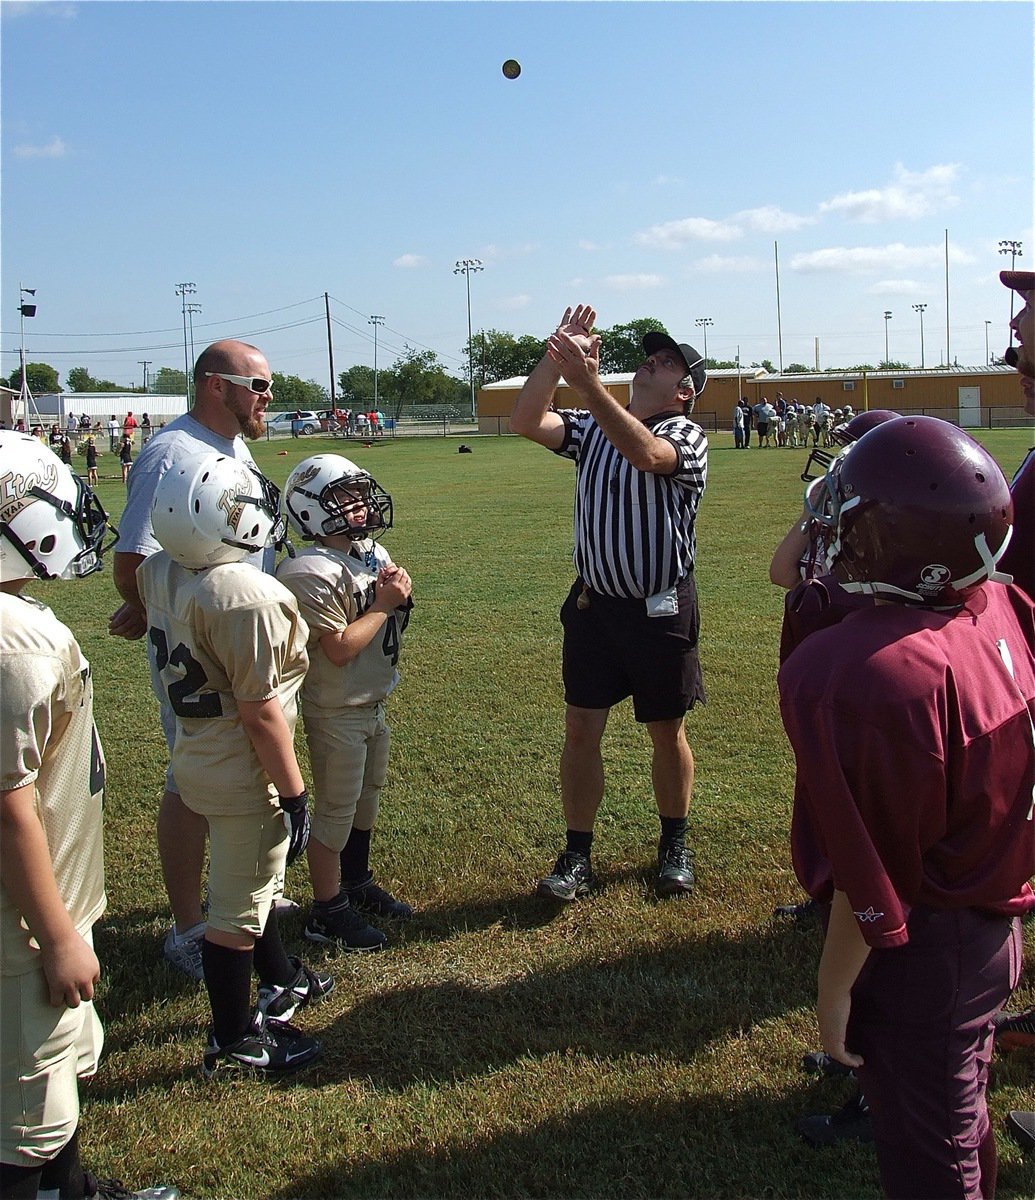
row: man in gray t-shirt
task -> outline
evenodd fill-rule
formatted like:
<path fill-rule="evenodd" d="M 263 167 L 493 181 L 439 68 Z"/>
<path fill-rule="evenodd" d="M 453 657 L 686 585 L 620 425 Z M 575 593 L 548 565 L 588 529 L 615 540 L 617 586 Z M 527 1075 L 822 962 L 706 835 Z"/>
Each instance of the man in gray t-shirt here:
<path fill-rule="evenodd" d="M 147 631 L 146 614 L 137 589 L 136 569 L 145 558 L 161 549 L 152 532 L 151 512 L 156 486 L 167 470 L 187 458 L 214 450 L 251 465 L 254 461 L 243 438 L 259 438 L 265 430 L 264 414 L 272 397 L 270 365 L 258 349 L 240 341 L 217 341 L 200 355 L 194 370 L 195 407 L 148 440 L 129 474 L 127 503 L 121 519 L 113 570 L 114 582 L 124 602 L 111 618 L 109 633 L 136 641 Z M 202 979 L 201 946 L 205 928 L 200 895 L 208 824 L 184 805 L 169 771 L 158 817 L 158 847 L 174 922 L 165 941 L 164 954 L 172 964 L 198 980 Z M 159 680 L 152 668 L 152 684 L 161 709 L 163 731 L 170 749 L 175 733 L 175 719 Z M 272 571 L 274 551 L 272 546 L 250 560 L 260 567 Z"/>

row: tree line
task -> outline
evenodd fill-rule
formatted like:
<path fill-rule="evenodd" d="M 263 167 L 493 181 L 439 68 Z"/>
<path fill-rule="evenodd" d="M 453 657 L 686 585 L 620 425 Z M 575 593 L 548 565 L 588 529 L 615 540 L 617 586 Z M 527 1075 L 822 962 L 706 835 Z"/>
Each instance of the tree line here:
<path fill-rule="evenodd" d="M 489 329 L 478 332 L 460 352 L 464 363 L 461 376 L 450 372 L 434 351 L 407 346 L 392 365 L 378 369 L 376 380 L 376 408 L 396 416 L 403 405 L 426 407 L 438 410 L 464 409 L 468 402 L 471 367 L 476 386 L 529 375 L 544 353 L 544 341 L 536 336 Z M 647 332 L 666 330 L 657 318 L 645 317 L 593 331 L 601 336 L 600 366 L 603 374 L 633 372 L 643 360 L 642 339 Z M 321 383 L 274 371 L 273 410 L 322 410 L 330 406 L 329 390 Z M 375 406 L 375 373 L 372 367 L 356 364 L 338 373 L 335 401 L 340 408 L 368 411 Z M 143 387 L 120 387 L 110 380 L 94 378 L 85 366 L 68 370 L 65 390 L 75 393 L 118 391 L 145 395 Z M 58 370 L 41 362 L 25 364 L 29 388 L 35 396 L 61 391 Z M 186 395 L 186 378 L 183 371 L 163 366 L 156 371 L 145 394 L 170 395 Z M 841 371 L 908 370 L 909 363 L 890 361 L 824 369 L 827 374 Z M 707 358 L 708 369 L 737 369 L 737 362 Z M 812 373 L 815 369 L 797 362 L 784 367 L 784 374 Z M 2 382 L 17 391 L 21 388 L 21 367 Z M 776 373 L 771 359 L 740 365 Z"/>

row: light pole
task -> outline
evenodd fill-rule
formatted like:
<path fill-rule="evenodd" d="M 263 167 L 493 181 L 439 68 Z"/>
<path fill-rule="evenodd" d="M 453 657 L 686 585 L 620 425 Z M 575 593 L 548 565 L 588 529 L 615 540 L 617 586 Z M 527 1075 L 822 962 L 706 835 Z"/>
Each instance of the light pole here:
<path fill-rule="evenodd" d="M 913 310 L 919 312 L 920 322 L 921 350 L 921 369 L 925 367 L 924 344 L 923 319 L 923 314 L 927 307 L 927 303 L 912 304 Z"/>
<path fill-rule="evenodd" d="M 377 349 L 377 331 L 379 326 L 384 324 L 385 318 L 379 315 L 371 315 L 368 319 L 368 323 L 374 326 L 374 410 L 378 412 L 378 372 Z"/>
<path fill-rule="evenodd" d="M 181 309 L 183 322 L 185 377 L 185 388 L 189 409 L 191 392 L 190 383 L 190 368 L 188 358 L 187 305 L 185 297 L 189 294 L 196 294 L 197 289 L 193 282 L 181 282 L 176 286 L 175 294 L 181 297 Z"/>
<path fill-rule="evenodd" d="M 992 321 L 988 320 L 985 320 L 985 335 L 986 357 L 986 365 L 990 365 L 991 362 L 989 348 L 989 327 Z"/>
<path fill-rule="evenodd" d="M 885 310 L 883 314 L 885 326 L 885 358 L 884 363 L 886 368 L 890 361 L 889 348 L 889 322 L 893 315 L 891 311 Z"/>
<path fill-rule="evenodd" d="M 1011 271 L 1015 270 L 1015 261 L 1017 256 L 1023 256 L 1022 243 L 1017 240 L 1000 240 L 998 244 L 1000 254 L 1011 256 Z M 1012 323 L 1014 315 L 1014 289 L 1010 287 L 1010 320 L 1011 324 L 1010 333 L 1010 345 L 1013 346 L 1014 332 L 1012 328 Z"/>
<path fill-rule="evenodd" d="M 706 369 L 708 362 L 707 339 L 707 328 L 715 323 L 712 319 L 706 317 L 695 319 L 695 325 L 702 328 L 704 341 L 703 343 L 704 347 L 703 356 Z"/>
<path fill-rule="evenodd" d="M 20 287 L 20 357 L 21 377 L 19 403 L 27 429 L 29 425 L 29 403 L 32 398 L 27 382 L 25 349 L 24 340 L 24 321 L 26 317 L 35 318 L 37 307 L 34 302 L 24 302 L 25 295 L 35 297 L 35 289 Z"/>
<path fill-rule="evenodd" d="M 189 376 L 189 380 L 192 385 L 193 382 L 193 367 L 195 360 L 195 355 L 193 339 L 193 317 L 194 313 L 201 313 L 202 309 L 200 304 L 192 303 L 186 305 L 189 327 L 189 334 L 190 356 L 191 372 Z"/>
<path fill-rule="evenodd" d="M 471 409 L 471 418 L 473 422 L 477 420 L 474 378 L 473 343 L 471 316 L 471 306 L 470 277 L 471 273 L 485 270 L 482 261 L 475 259 L 462 259 L 455 263 L 453 274 L 464 274 L 466 278 L 467 298 L 468 333 L 468 351 Z"/>

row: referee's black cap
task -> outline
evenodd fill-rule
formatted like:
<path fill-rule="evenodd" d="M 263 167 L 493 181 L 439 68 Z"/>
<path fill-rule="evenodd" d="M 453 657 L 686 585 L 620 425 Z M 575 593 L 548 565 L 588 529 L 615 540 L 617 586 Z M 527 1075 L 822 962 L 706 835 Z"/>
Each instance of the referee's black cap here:
<path fill-rule="evenodd" d="M 662 349 L 675 350 L 682 358 L 696 395 L 700 395 L 706 385 L 707 377 L 703 356 L 689 344 L 677 342 L 667 334 L 655 330 L 644 335 L 642 341 L 643 349 L 648 356 Z"/>

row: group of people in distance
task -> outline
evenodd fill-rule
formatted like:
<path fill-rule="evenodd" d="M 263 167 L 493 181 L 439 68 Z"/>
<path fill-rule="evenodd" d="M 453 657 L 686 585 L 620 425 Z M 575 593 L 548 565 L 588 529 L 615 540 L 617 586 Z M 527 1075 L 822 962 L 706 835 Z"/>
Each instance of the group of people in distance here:
<path fill-rule="evenodd" d="M 961 429 L 937 419 L 886 414 L 853 430 L 807 489 L 805 510 L 775 554 L 771 578 L 788 589 L 779 683 L 781 714 L 797 763 L 791 845 L 796 876 L 825 919 L 816 1011 L 824 1053 L 857 1075 L 869 1103 L 882 1185 L 888 1197 L 993 1197 L 997 1152 L 985 1100 L 995 1018 L 1018 983 L 1021 916 L 1035 908 L 1029 880 L 1035 866 L 1035 609 L 1032 552 L 1035 471 L 1030 457 L 1010 488 L 993 458 Z M 148 442 L 132 468 L 113 576 L 122 600 L 109 632 L 145 644 L 171 757 L 158 819 L 158 848 L 174 918 L 163 951 L 173 965 L 205 983 L 212 1014 L 202 1071 L 282 1077 L 318 1061 L 323 1048 L 291 1019 L 332 992 L 335 979 L 285 950 L 278 923 L 287 863 L 306 853 L 314 896 L 304 938 L 350 951 L 378 951 L 388 940 L 379 925 L 414 912 L 376 882 L 369 858 L 391 743 L 385 713 L 413 603 L 413 581 L 376 540 L 393 525 L 393 500 L 369 473 L 338 454 L 313 454 L 291 470 L 282 493 L 257 471 L 244 439 L 260 436 L 273 391 L 269 365 L 257 348 L 233 340 L 208 347 L 195 364 L 195 407 Z M 36 438 L 0 432 L 0 768 L 3 1051 L 0 1189 L 5 1197 L 124 1195 L 122 1185 L 97 1182 L 79 1163 L 77 1077 L 95 1072 L 104 1035 L 91 1002 L 100 973 L 90 931 L 105 909 L 101 817 L 105 762 L 92 717 L 92 675 L 72 632 L 22 589 L 30 579 L 82 578 L 100 567 L 108 521 L 92 490 Z M 575 464 L 574 583 L 561 609 L 565 720 L 560 772 L 566 843 L 535 891 L 550 902 L 574 902 L 594 892 L 593 833 L 605 786 L 602 743 L 610 710 L 628 697 L 652 744 L 651 779 L 659 816 L 657 895 L 685 898 L 696 883 L 688 829 L 696 763 L 685 733 L 685 713 L 706 699 L 699 654 L 695 521 L 708 478 L 708 442 L 690 414 L 708 379 L 695 348 L 656 331 L 646 335 L 627 410 L 601 384 L 595 310 L 583 304 L 567 310 L 514 404 L 512 430 Z M 1026 302 L 1013 323 L 1026 404 L 1035 416 L 1035 276 L 1003 273 Z M 299 697 L 312 768 L 314 809 L 293 747 Z M 275 562 L 288 528 L 308 545 Z M 208 912 L 201 911 L 205 844 L 209 844 Z M 555 406 L 562 378 L 576 406 Z M 173 1200 L 175 1187 L 129 1194 Z"/>
<path fill-rule="evenodd" d="M 818 395 L 812 405 L 801 403 L 795 397 L 788 401 L 779 392 L 772 404 L 764 395 L 753 406 L 745 395 L 734 407 L 732 421 L 735 448 L 750 448 L 752 429 L 757 433 L 757 447 L 786 447 L 793 448 L 822 445 L 827 448 L 834 444 L 833 430 L 850 421 L 855 414 L 850 403 L 832 410 Z"/>

